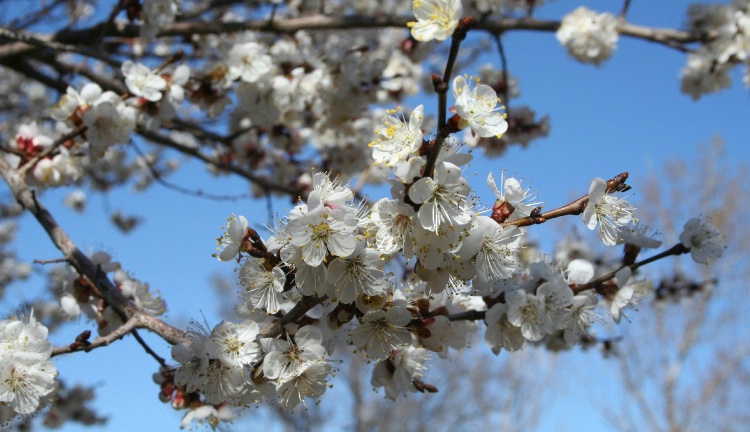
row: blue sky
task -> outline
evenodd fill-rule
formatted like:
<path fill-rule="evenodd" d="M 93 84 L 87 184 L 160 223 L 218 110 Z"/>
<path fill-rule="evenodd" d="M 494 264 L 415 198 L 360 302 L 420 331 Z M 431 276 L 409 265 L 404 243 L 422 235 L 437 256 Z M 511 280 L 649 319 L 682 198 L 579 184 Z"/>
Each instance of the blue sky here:
<path fill-rule="evenodd" d="M 593 177 L 607 178 L 627 170 L 638 203 L 638 185 L 671 158 L 694 156 L 697 146 L 719 135 L 725 140 L 727 159 L 739 165 L 750 163 L 750 107 L 747 89 L 741 86 L 741 70 L 736 70 L 732 89 L 694 101 L 679 91 L 679 73 L 686 55 L 663 46 L 623 37 L 613 58 L 598 67 L 580 64 L 568 56 L 551 33 L 513 32 L 504 38 L 511 74 L 520 79 L 521 98 L 512 103 L 530 105 L 538 114 L 551 116 L 551 134 L 525 150 L 514 147 L 498 160 L 475 159 L 466 174 L 477 173 L 469 180 L 485 203 L 492 203 L 492 195 L 485 185 L 486 173 L 504 168 L 528 179 L 550 209 L 586 193 Z M 157 185 L 143 193 L 119 189 L 108 196 L 109 207 L 144 217 L 146 221 L 128 236 L 117 232 L 102 215 L 104 204 L 100 195 L 91 196 L 87 213 L 80 216 L 61 205 L 66 190 L 46 193 L 42 199 L 77 244 L 85 250 L 107 250 L 135 277 L 160 290 L 169 307 L 166 320 L 183 328 L 191 319 L 206 320 L 212 325 L 221 320 L 210 279 L 215 271 L 232 278 L 232 264 L 220 263 L 211 257 L 222 226 L 230 213 L 242 214 L 259 223 L 266 219 L 265 202 L 219 202 L 187 197 Z M 79 382 L 98 387 L 96 407 L 110 419 L 108 430 L 176 430 L 181 414 L 157 402 L 158 387 L 150 382 L 156 365 L 130 337 L 106 349 L 55 359 L 61 375 L 71 383 Z M 689 2 L 664 0 L 649 2 L 633 2 L 629 18 L 633 23 L 666 27 L 681 27 Z M 213 178 L 199 164 L 189 163 L 169 180 L 186 187 L 222 194 L 246 194 L 244 183 L 231 177 Z M 34 221 L 25 216 L 17 243 L 21 259 L 54 259 L 60 256 Z M 564 402 L 545 418 L 545 425 L 561 425 L 564 430 L 574 430 L 574 423 L 561 420 L 563 411 L 570 417 L 591 416 L 592 431 L 607 428 L 602 418 L 581 406 Z M 34 299 L 43 281 L 36 277 L 32 283 L 10 287 L 2 304 L 6 310 L 22 300 Z M 538 10 L 539 18 L 557 18 L 579 4 L 559 0 Z M 83 321 L 69 326 L 52 340 L 57 345 L 69 342 L 80 331 L 93 325 Z M 585 1 L 592 9 L 619 12 L 619 3 L 608 1 Z M 140 332 L 162 356 L 170 357 L 167 343 Z M 551 238 L 558 235 L 555 222 L 532 232 L 537 238 Z M 275 201 L 274 210 L 282 213 L 292 205 L 287 201 Z M 596 354 L 572 354 L 578 363 Z M 486 60 L 500 66 L 494 52 L 489 52 Z M 434 97 L 430 96 L 414 103 L 434 104 Z M 602 383 L 602 374 L 592 378 Z M 80 430 L 74 425 L 62 430 Z M 591 233 L 591 243 L 599 241 Z M 657 227 L 659 221 L 646 221 Z"/>

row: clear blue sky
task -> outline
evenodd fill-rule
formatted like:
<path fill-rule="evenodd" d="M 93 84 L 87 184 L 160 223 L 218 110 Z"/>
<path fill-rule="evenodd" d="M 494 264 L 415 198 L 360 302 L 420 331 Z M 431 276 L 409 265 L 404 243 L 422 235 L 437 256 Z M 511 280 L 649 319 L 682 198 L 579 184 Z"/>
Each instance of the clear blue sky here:
<path fill-rule="evenodd" d="M 732 89 L 695 101 L 679 92 L 679 72 L 685 61 L 685 55 L 660 45 L 622 38 L 614 57 L 597 68 L 571 60 L 551 33 L 513 32 L 504 38 L 511 73 L 520 79 L 521 98 L 512 102 L 529 105 L 539 113 L 551 116 L 551 136 L 534 142 L 526 151 L 515 147 L 501 159 L 474 161 L 468 171 L 478 173 L 469 180 L 487 205 L 493 201 L 484 181 L 488 172 L 503 168 L 532 180 L 532 185 L 550 208 L 586 193 L 593 177 L 608 178 L 623 171 L 630 172 L 630 184 L 636 186 L 671 157 L 694 154 L 697 145 L 719 135 L 725 140 L 728 160 L 750 163 L 750 103 L 739 69 L 735 75 Z M 157 185 L 143 194 L 121 189 L 108 196 L 109 206 L 145 217 L 146 221 L 129 235 L 121 235 L 102 217 L 103 199 L 97 195 L 91 197 L 86 215 L 75 214 L 61 204 L 66 190 L 44 194 L 43 200 L 77 244 L 85 250 L 107 250 L 135 277 L 160 290 L 168 305 L 167 321 L 184 327 L 190 319 L 206 320 L 213 325 L 221 320 L 210 279 L 216 271 L 232 278 L 232 265 L 213 260 L 215 239 L 230 213 L 242 214 L 258 223 L 266 220 L 265 203 L 211 201 L 187 197 Z M 108 348 L 55 359 L 61 376 L 71 383 L 97 384 L 97 409 L 111 418 L 107 430 L 176 430 L 182 415 L 157 402 L 158 387 L 150 382 L 156 365 L 130 337 Z M 688 1 L 661 0 L 652 2 L 634 1 L 629 17 L 632 23 L 665 27 L 680 27 L 684 22 Z M 212 178 L 198 164 L 189 164 L 169 179 L 172 183 L 222 194 L 245 194 L 244 183 L 230 177 Z M 60 257 L 39 227 L 26 216 L 17 243 L 21 259 L 50 259 Z M 606 429 L 606 423 L 579 400 L 576 404 L 564 402 L 544 420 L 543 425 L 557 425 L 566 430 L 576 430 L 575 423 L 561 419 L 589 416 L 593 431 Z M 2 304 L 4 310 L 35 296 L 44 281 L 37 277 L 30 284 L 11 286 Z M 539 9 L 539 18 L 557 18 L 580 3 L 559 1 Z M 82 321 L 69 326 L 53 339 L 55 345 L 67 344 L 81 329 L 93 329 L 93 324 Z M 610 1 L 587 1 L 591 9 L 619 12 L 619 3 Z M 146 337 L 160 354 L 169 358 L 169 346 L 159 339 Z M 534 232 L 538 237 L 556 234 L 553 225 Z M 276 202 L 274 208 L 278 213 L 291 207 L 291 203 Z M 433 104 L 432 96 L 415 103 Z M 486 60 L 499 64 L 492 51 Z M 581 361 L 594 353 L 578 355 L 577 361 Z M 64 431 L 80 430 L 77 426 L 68 426 Z M 658 220 L 646 222 L 658 227 Z M 486 349 L 480 342 L 474 349 Z M 599 241 L 592 233 L 591 242 Z"/>

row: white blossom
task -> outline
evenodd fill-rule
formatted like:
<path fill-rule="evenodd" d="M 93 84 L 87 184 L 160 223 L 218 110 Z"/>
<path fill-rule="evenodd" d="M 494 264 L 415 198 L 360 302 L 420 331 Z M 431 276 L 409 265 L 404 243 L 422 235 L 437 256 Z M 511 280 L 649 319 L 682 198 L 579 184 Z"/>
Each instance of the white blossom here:
<path fill-rule="evenodd" d="M 280 310 L 283 297 L 283 291 L 286 279 L 284 272 L 280 267 L 276 266 L 269 270 L 265 265 L 266 259 L 250 258 L 243 266 L 241 271 L 240 278 L 242 284 L 246 290 L 243 295 L 246 299 L 246 303 L 250 303 L 256 309 L 265 309 L 267 313 L 274 314 Z"/>
<path fill-rule="evenodd" d="M 561 44 L 568 48 L 568 53 L 579 61 L 593 63 L 597 65 L 609 58 L 616 47 L 619 36 L 617 18 L 610 13 L 598 13 L 582 6 L 564 17 L 556 35 Z"/>
<path fill-rule="evenodd" d="M 499 112 L 497 105 L 500 101 L 494 89 L 487 85 L 477 83 L 476 87 L 472 87 L 471 83 L 475 80 L 462 76 L 458 76 L 453 80 L 452 91 L 453 95 L 456 100 L 455 109 L 461 119 L 459 123 L 460 128 L 470 127 L 473 132 L 481 137 L 500 137 L 507 131 L 509 126 L 503 113 Z"/>
<path fill-rule="evenodd" d="M 717 227 L 707 220 L 698 218 L 692 218 L 685 223 L 683 230 L 679 237 L 681 244 L 689 249 L 692 257 L 694 261 L 700 264 L 707 264 L 716 259 L 721 257 L 725 248 L 724 244 L 724 236 Z"/>
<path fill-rule="evenodd" d="M 121 68 L 123 74 L 125 78 L 125 83 L 128 89 L 133 96 L 140 97 L 152 102 L 159 101 L 162 97 L 162 92 L 167 86 L 167 81 L 162 77 L 155 73 L 145 65 L 128 60 L 124 62 Z"/>
<path fill-rule="evenodd" d="M 384 360 L 390 356 L 393 349 L 410 344 L 412 339 L 409 330 L 405 327 L 411 320 L 411 313 L 403 306 L 395 306 L 386 311 L 380 310 L 369 312 L 362 317 L 359 326 L 351 334 L 353 344 L 365 351 L 370 358 L 377 361 Z"/>
<path fill-rule="evenodd" d="M 402 110 L 400 107 L 396 110 L 389 110 L 382 119 L 383 129 L 376 129 L 374 132 L 382 137 L 368 145 L 373 148 L 373 158 L 376 164 L 383 163 L 388 167 L 405 161 L 411 156 L 416 154 L 422 144 L 423 138 L 423 133 L 420 129 L 424 115 L 423 105 L 419 105 L 410 115 L 408 125 L 403 116 Z M 396 117 L 396 114 L 401 114 L 401 118 Z"/>
<path fill-rule="evenodd" d="M 430 231 L 436 232 L 443 226 L 455 226 L 467 224 L 471 221 L 472 213 L 469 209 L 466 201 L 471 188 L 461 174 L 460 168 L 448 162 L 437 163 L 435 168 L 434 179 L 429 177 L 423 177 L 413 184 L 409 190 L 409 197 L 414 203 L 421 204 L 418 213 L 418 220 L 423 228 Z"/>
<path fill-rule="evenodd" d="M 606 245 L 614 245 L 620 240 L 621 236 L 620 231 L 622 226 L 632 221 L 635 208 L 623 199 L 611 195 L 607 193 L 607 182 L 600 178 L 595 178 L 591 185 L 588 196 L 589 201 L 582 215 L 584 221 L 589 229 L 592 230 L 598 226 L 598 232 L 601 239 Z"/>
<path fill-rule="evenodd" d="M 451 36 L 457 26 L 462 14 L 462 7 L 461 0 L 412 0 L 412 10 L 417 20 L 408 24 L 411 29 L 411 33 L 414 39 L 423 42 L 434 40 L 441 41 Z"/>

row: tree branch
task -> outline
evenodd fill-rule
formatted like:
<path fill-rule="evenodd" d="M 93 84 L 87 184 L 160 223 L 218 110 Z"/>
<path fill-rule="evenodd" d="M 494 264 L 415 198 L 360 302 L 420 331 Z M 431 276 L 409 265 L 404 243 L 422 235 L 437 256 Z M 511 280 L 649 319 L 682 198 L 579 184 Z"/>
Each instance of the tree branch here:
<path fill-rule="evenodd" d="M 52 215 L 37 199 L 35 192 L 31 190 L 16 170 L 12 169 L 5 160 L 0 159 L 0 174 L 9 186 L 17 202 L 33 215 L 46 232 L 54 244 L 63 254 L 66 260 L 70 264 L 82 275 L 86 276 L 98 289 L 104 300 L 125 323 L 134 320 L 138 327 L 147 328 L 160 336 L 168 342 L 174 344 L 188 341 L 187 333 L 171 326 L 141 310 L 134 304 L 124 297 L 99 266 L 93 263 L 90 258 L 80 251 L 64 230 L 59 225 Z"/>

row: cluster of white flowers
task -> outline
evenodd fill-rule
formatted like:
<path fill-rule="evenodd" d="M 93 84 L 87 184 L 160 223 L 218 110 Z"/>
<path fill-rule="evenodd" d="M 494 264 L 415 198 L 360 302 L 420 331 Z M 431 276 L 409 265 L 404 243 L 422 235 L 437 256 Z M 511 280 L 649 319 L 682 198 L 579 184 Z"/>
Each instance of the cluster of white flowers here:
<path fill-rule="evenodd" d="M 566 271 L 539 258 L 523 269 L 519 256 L 523 231 L 516 223 L 523 218 L 533 218 L 539 203 L 529 187 L 523 187 L 520 180 L 502 175 L 499 185 L 491 173 L 486 182 L 496 198 L 491 216 L 482 216 L 462 171 L 472 158 L 457 145 L 445 145 L 437 155 L 432 176 L 423 172 L 436 142 L 427 140 L 422 129 L 424 110 L 419 105 L 407 119 L 402 109 L 387 111 L 382 120 L 383 127 L 374 131 L 380 138 L 370 144 L 375 164 L 391 168 L 395 177 L 389 198 L 382 198 L 369 208 L 355 204 L 352 190 L 324 173 L 315 173 L 309 182 L 308 200 L 297 205 L 278 223 L 273 236 L 264 243 L 243 216 L 230 216 L 224 235 L 217 240 L 220 260 L 241 262 L 240 282 L 244 289 L 239 312 L 257 320 L 258 313 L 276 314 L 290 310 L 303 295 L 320 299 L 325 318 L 315 313 L 322 339 L 315 338 L 317 344 L 333 347 L 333 330 L 348 328 L 349 342 L 368 358 L 377 361 L 372 385 L 385 387 L 387 396 L 394 399 L 400 394 L 430 388 L 418 383 L 431 350 L 445 356 L 449 348 L 462 349 L 472 327 L 453 322 L 445 315 L 469 309 L 486 312 L 486 340 L 495 352 L 521 349 L 527 341 L 560 340 L 569 345 L 591 338 L 591 324 L 599 319 L 597 292 L 604 298 L 614 321 L 618 323 L 625 307 L 634 307 L 641 294 L 622 272 L 599 287 L 575 288 L 594 279 L 595 271 L 592 263 L 579 259 L 569 263 Z M 656 247 L 659 243 L 647 229 L 637 227 L 633 208 L 626 200 L 614 196 L 605 180 L 595 179 L 585 200 L 584 221 L 591 230 L 597 227 L 604 244 L 628 243 L 640 247 Z M 453 82 L 456 130 L 467 128 L 481 137 L 497 137 L 508 128 L 494 89 L 485 85 L 472 86 L 473 79 L 458 77 Z M 266 366 L 276 345 L 294 346 L 290 340 L 260 338 L 265 379 L 277 380 L 275 397 L 288 401 L 284 379 Z M 295 406 L 303 395 L 318 396 L 329 370 L 316 350 L 314 377 L 307 380 L 309 391 L 295 390 Z M 393 259 L 413 263 L 414 273 L 399 287 L 398 279 L 384 273 L 384 266 Z M 185 371 L 188 358 L 220 359 L 202 346 L 180 360 Z M 259 358 L 244 364 L 257 389 Z M 206 403 L 215 404 L 228 400 L 233 404 L 237 394 L 224 394 L 222 400 L 207 395 Z M 202 384 L 188 387 L 204 394 L 213 387 Z M 182 371 L 177 384 L 187 384 Z"/>
<path fill-rule="evenodd" d="M 617 28 L 617 19 L 610 13 L 598 13 L 582 6 L 564 17 L 556 35 L 561 44 L 567 47 L 569 54 L 581 62 L 593 63 L 597 65 L 610 57 L 616 47 L 619 36 Z"/>
<path fill-rule="evenodd" d="M 54 187 L 68 184 L 78 179 L 81 174 L 80 168 L 70 156 L 69 150 L 63 145 L 56 154 L 51 154 L 37 161 L 32 170 L 29 179 L 32 184 L 44 187 Z M 30 123 L 19 125 L 18 132 L 14 138 L 15 147 L 19 154 L 4 154 L 4 158 L 10 162 L 12 166 L 17 166 L 31 158 L 47 151 L 55 141 L 47 134 L 51 133 L 43 130 L 34 122 Z"/>
<path fill-rule="evenodd" d="M 323 344 L 323 334 L 319 328 L 311 325 L 299 328 L 292 334 L 286 332 L 286 339 L 266 338 L 259 335 L 260 329 L 258 322 L 250 320 L 238 324 L 222 322 L 209 331 L 198 327 L 192 331 L 190 344 L 181 344 L 173 347 L 172 356 L 180 364 L 173 372 L 173 381 L 187 392 L 203 395 L 202 404 L 193 406 L 184 419 L 183 426 L 196 418 L 211 416 L 224 420 L 232 416 L 210 411 L 201 413 L 194 411 L 198 405 L 220 409 L 221 405 L 243 406 L 263 400 L 276 401 L 283 407 L 292 409 L 309 398 L 319 398 L 327 389 L 327 377 L 333 370 L 328 359 L 328 353 Z"/>
<path fill-rule="evenodd" d="M 9 404 L 14 412 L 23 415 L 28 415 L 32 414 L 45 405 L 50 394 L 55 390 L 56 384 L 57 369 L 50 359 L 52 348 L 48 340 L 48 331 L 46 327 L 37 321 L 31 313 L 27 319 L 8 319 L 0 321 L 0 402 L 4 405 Z"/>
<path fill-rule="evenodd" d="M 733 65 L 740 64 L 750 65 L 750 4 L 745 0 L 734 0 L 730 5 L 717 5 L 697 4 L 691 5 L 688 11 L 689 24 L 691 29 L 702 34 L 711 34 L 710 40 L 688 56 L 686 65 L 682 70 L 681 84 L 683 92 L 689 94 L 697 100 L 704 94 L 715 92 L 731 86 L 731 78 L 729 73 Z M 744 80 L 745 84 L 750 86 L 750 67 L 746 72 Z"/>
<path fill-rule="evenodd" d="M 334 371 L 330 357 L 338 345 L 356 346 L 356 354 L 376 363 L 371 381 L 392 399 L 414 391 L 433 391 L 421 380 L 432 352 L 442 357 L 467 346 L 470 334 L 481 329 L 475 321 L 455 319 L 464 311 L 484 315 L 485 340 L 493 352 L 521 350 L 528 342 L 569 346 L 592 338 L 592 324 L 601 320 L 599 306 L 618 324 L 650 289 L 649 283 L 633 282 L 629 264 L 603 278 L 590 261 L 582 258 L 551 263 L 542 257 L 523 257 L 524 226 L 540 221 L 541 202 L 521 178 L 487 175 L 487 185 L 497 198 L 487 216 L 463 173 L 473 157 L 445 133 L 464 131 L 469 142 L 491 141 L 524 142 L 548 132 L 549 124 L 525 107 L 516 107 L 510 122 L 496 90 L 465 74 L 450 82 L 455 114 L 437 139 L 426 134 L 424 106 L 420 105 L 407 116 L 402 108 L 386 111 L 379 122 L 368 112 L 373 103 L 387 104 L 419 91 L 420 62 L 428 52 L 396 30 L 369 35 L 343 33 L 278 35 L 244 32 L 225 37 L 194 36 L 195 48 L 213 53 L 198 72 L 185 65 L 166 71 L 126 60 L 120 70 L 127 92 L 123 97 L 94 84 L 68 90 L 51 112 L 60 134 L 82 127 L 82 132 L 37 161 L 29 175 L 37 185 L 58 186 L 78 180 L 82 171 L 123 169 L 124 153 L 113 145 L 128 143 L 137 127 L 159 132 L 186 98 L 214 118 L 234 103 L 227 146 L 215 146 L 217 160 L 241 167 L 248 167 L 306 195 L 276 226 L 272 236 L 263 242 L 244 216 L 231 215 L 218 243 L 218 260 L 237 262 L 242 293 L 237 310 L 244 323 L 223 322 L 211 329 L 195 327 L 188 342 L 174 346 L 171 354 L 180 365 L 160 374 L 160 385 L 176 407 L 188 408 L 183 427 L 194 421 L 212 424 L 232 418 L 231 408 L 268 400 L 290 410 L 322 396 Z M 26 321 L 0 321 L 0 401 L 22 414 L 33 414 L 53 390 L 56 370 L 51 363 L 47 330 L 31 317 Z M 727 65 L 748 61 L 750 50 L 750 3 L 737 0 L 730 6 L 691 9 L 691 26 L 703 32 L 718 30 L 717 37 L 689 58 L 682 87 L 694 96 L 728 86 Z M 606 245 L 627 244 L 626 249 L 657 248 L 661 242 L 635 219 L 634 208 L 598 177 L 580 202 L 583 221 Z M 577 60 L 599 64 L 611 56 L 618 39 L 618 20 L 610 13 L 596 13 L 581 6 L 563 19 L 556 37 Z M 84 314 L 98 323 L 101 336 L 123 324 L 86 278 L 67 268 L 58 271 L 55 292 L 68 319 Z M 464 9 L 460 0 L 414 0 L 411 5 L 417 21 L 408 24 L 414 39 L 420 42 L 445 40 L 455 32 Z M 145 284 L 129 276 L 105 253 L 90 257 L 103 273 L 111 273 L 119 292 L 143 312 L 160 316 L 167 309 L 164 301 Z M 723 237 L 711 223 L 694 218 L 685 225 L 680 252 L 690 251 L 695 262 L 706 263 L 721 256 Z M 352 189 L 340 179 L 363 169 L 372 156 L 371 177 L 392 175 L 390 195 L 372 203 L 358 202 Z M 50 149 L 56 140 L 35 123 L 19 125 L 12 164 L 17 167 Z M 150 38 L 175 21 L 181 0 L 143 0 L 140 13 L 143 35 Z M 481 11 L 528 12 L 543 0 L 475 1 L 472 6 Z M 302 300 L 319 304 L 301 320 L 281 326 L 280 336 L 269 337 L 262 329 L 272 328 Z M 504 72 L 485 70 L 481 73 L 507 96 L 518 96 L 517 83 Z M 330 172 L 306 173 L 301 167 L 309 144 Z M 306 11 L 305 2 L 290 2 L 288 11 Z M 86 197 L 71 196 L 70 205 L 82 209 Z M 398 275 L 388 270 L 395 264 L 410 270 Z M 372 10 L 369 2 L 358 2 L 353 10 Z M 378 138 L 365 147 L 373 129 Z M 198 143 L 174 139 L 196 149 Z M 138 164 L 150 166 L 146 156 Z"/>

